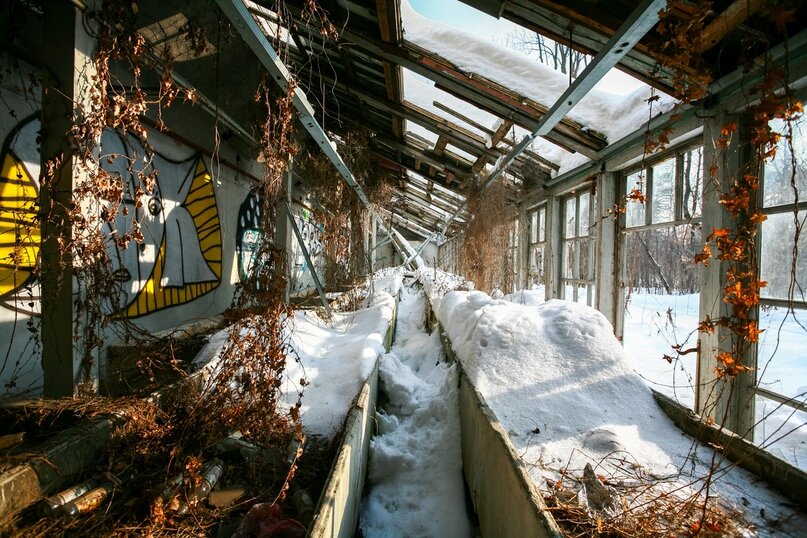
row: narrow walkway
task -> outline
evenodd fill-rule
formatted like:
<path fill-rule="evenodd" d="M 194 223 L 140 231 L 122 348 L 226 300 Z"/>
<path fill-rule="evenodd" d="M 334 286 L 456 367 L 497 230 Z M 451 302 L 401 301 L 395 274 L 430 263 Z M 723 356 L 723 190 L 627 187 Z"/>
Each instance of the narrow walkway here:
<path fill-rule="evenodd" d="M 469 537 L 473 533 L 466 506 L 462 473 L 458 396 L 456 368 L 440 361 L 440 345 L 437 333 L 430 335 L 424 329 L 425 300 L 422 292 L 404 286 L 398 313 L 398 321 L 395 344 L 390 352 L 383 356 L 380 368 L 381 408 L 378 413 L 379 434 L 372 440 L 368 478 L 368 492 L 362 504 L 359 528 L 365 538 L 409 536 L 414 537 Z"/>

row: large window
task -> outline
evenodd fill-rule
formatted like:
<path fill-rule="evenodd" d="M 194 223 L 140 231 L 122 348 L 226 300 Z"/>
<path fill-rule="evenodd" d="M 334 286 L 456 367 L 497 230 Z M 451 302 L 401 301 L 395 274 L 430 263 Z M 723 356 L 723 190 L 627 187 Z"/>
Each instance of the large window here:
<path fill-rule="evenodd" d="M 701 249 L 702 237 L 700 222 L 703 185 L 703 160 L 701 147 L 691 146 L 665 156 L 625 175 L 625 194 L 634 193 L 627 200 L 622 238 L 623 254 L 621 279 L 624 290 L 623 342 L 630 365 L 655 389 L 672 397 L 692 409 L 695 401 L 695 351 L 680 356 L 672 347 L 679 345 L 683 351 L 697 346 L 699 314 L 699 270 L 693 260 Z"/>
<path fill-rule="evenodd" d="M 544 265 L 546 246 L 546 207 L 542 206 L 534 209 L 529 212 L 529 254 L 528 280 L 527 285 L 528 289 L 539 290 L 545 290 L 546 282 L 545 265 Z"/>
<path fill-rule="evenodd" d="M 807 219 L 807 201 L 801 201 L 807 191 L 807 120 L 803 118 L 793 124 L 792 151 L 784 136 L 774 158 L 764 164 L 761 206 L 767 218 L 761 225 L 759 245 L 760 278 L 768 284 L 760 290 L 760 328 L 764 329 L 757 348 L 755 442 L 801 468 L 807 468 L 807 427 L 803 427 L 807 422 L 807 331 L 807 229 L 803 228 Z M 775 132 L 786 133 L 786 125 L 777 119 L 770 125 Z M 801 230 L 796 244 L 797 230 Z"/>
<path fill-rule="evenodd" d="M 505 279 L 506 277 L 505 290 L 506 293 L 512 293 L 518 290 L 518 278 L 520 262 L 519 259 L 519 220 L 515 219 L 511 224 L 508 231 L 508 249 L 507 264 L 505 268 Z"/>
<path fill-rule="evenodd" d="M 561 298 L 594 306 L 594 242 L 591 235 L 593 196 L 588 190 L 580 193 L 573 194 L 563 199 L 562 206 L 563 219 L 562 224 Z"/>

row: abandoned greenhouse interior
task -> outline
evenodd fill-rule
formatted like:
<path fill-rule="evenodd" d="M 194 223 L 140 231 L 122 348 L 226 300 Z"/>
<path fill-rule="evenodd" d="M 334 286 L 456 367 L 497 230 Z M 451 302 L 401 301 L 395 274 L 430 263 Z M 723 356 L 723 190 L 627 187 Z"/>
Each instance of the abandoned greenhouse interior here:
<path fill-rule="evenodd" d="M 807 3 L 792 0 L 9 0 L 0 7 L 2 42 L 0 81 L 0 537 L 105 536 L 318 537 L 805 536 L 807 525 L 807 120 Z"/>

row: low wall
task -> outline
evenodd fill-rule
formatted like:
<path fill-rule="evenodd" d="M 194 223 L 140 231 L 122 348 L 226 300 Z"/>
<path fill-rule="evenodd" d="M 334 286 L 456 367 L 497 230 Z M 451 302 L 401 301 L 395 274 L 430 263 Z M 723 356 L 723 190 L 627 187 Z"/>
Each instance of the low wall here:
<path fill-rule="evenodd" d="M 525 468 L 500 422 L 462 368 L 461 362 L 457 360 L 448 337 L 441 326 L 437 324 L 444 353 L 447 359 L 456 363 L 460 371 L 459 395 L 463 468 L 466 480 L 480 524 L 480 534 L 484 537 L 562 537 L 563 535 L 546 506 L 531 477 Z"/>
<path fill-rule="evenodd" d="M 359 514 L 368 462 L 369 446 L 373 433 L 372 429 L 375 418 L 375 409 L 378 385 L 378 372 L 379 360 L 364 385 L 354 406 L 349 413 L 345 425 L 343 439 L 325 485 L 309 535 L 316 538 L 335 537 L 353 537 Z"/>
<path fill-rule="evenodd" d="M 378 373 L 380 361 L 379 357 L 371 373 L 366 380 L 358 397 L 345 422 L 343 438 L 318 504 L 316 514 L 308 535 L 316 538 L 335 537 L 352 538 L 355 534 L 368 466 L 369 446 L 373 431 L 378 390 Z M 394 340 L 397 323 L 397 308 L 400 298 L 400 294 L 396 297 L 395 308 L 384 339 L 385 350 L 390 351 Z"/>
<path fill-rule="evenodd" d="M 463 466 L 466 479 L 480 524 L 481 535 L 491 537 L 561 537 L 562 535 L 533 482 L 514 449 L 507 434 L 492 411 L 463 371 L 460 377 L 460 389 L 459 393 Z"/>

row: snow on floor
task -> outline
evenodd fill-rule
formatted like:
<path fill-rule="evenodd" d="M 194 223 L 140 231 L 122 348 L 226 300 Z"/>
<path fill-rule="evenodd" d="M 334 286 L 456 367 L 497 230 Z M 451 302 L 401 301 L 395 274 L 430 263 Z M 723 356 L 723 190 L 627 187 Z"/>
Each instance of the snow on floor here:
<path fill-rule="evenodd" d="M 314 310 L 299 310 L 295 312 L 290 341 L 300 358 L 290 355 L 287 360 L 283 390 L 283 402 L 290 407 L 297 402 L 301 379 L 305 378 L 308 382 L 302 399 L 301 418 L 305 432 L 309 435 L 331 439 L 337 434 L 352 404 L 379 357 L 385 352 L 383 341 L 394 310 L 394 298 L 385 290 L 394 289 L 400 278 L 391 273 L 377 283 L 375 290 L 365 301 L 366 307 L 354 312 L 334 312 L 331 320 L 325 320 Z M 212 336 L 194 360 L 195 368 L 213 368 L 228 340 L 229 329 L 224 329 Z"/>
<path fill-rule="evenodd" d="M 438 333 L 430 335 L 424 330 L 425 302 L 423 293 L 404 287 L 399 308 L 395 345 L 390 352 L 382 357 L 380 369 L 380 389 L 387 399 L 377 414 L 379 433 L 371 443 L 368 479 L 369 492 L 363 501 L 359 525 L 364 537 L 472 537 L 471 524 L 466 513 L 461 455 L 458 394 L 458 375 L 455 367 L 440 362 L 440 346 Z"/>
<path fill-rule="evenodd" d="M 493 300 L 482 292 L 452 292 L 443 296 L 437 315 L 466 371 L 510 435 L 510 439 L 528 467 L 539 489 L 546 490 L 546 480 L 558 480 L 565 470 L 579 477 L 586 463 L 592 463 L 597 473 L 611 476 L 628 471 L 651 481 L 663 482 L 665 488 L 681 487 L 680 493 L 698 491 L 715 453 L 681 432 L 658 407 L 650 391 L 630 367 L 607 319 L 595 309 L 566 301 L 551 300 L 534 307 Z M 759 535 L 803 535 L 807 517 L 788 508 L 787 501 L 747 472 L 723 461 L 716 474 L 719 478 L 711 493 L 716 494 L 725 510 L 743 512 Z M 770 530 L 777 519 L 781 526 Z"/>
<path fill-rule="evenodd" d="M 656 290 L 636 289 L 630 295 L 625 314 L 623 344 L 627 363 L 651 388 L 676 400 L 690 409 L 694 409 L 695 354 L 686 355 L 668 363 L 662 356 L 672 354 L 673 344 L 682 344 L 685 349 L 696 345 L 699 310 L 699 294 L 665 294 Z M 784 317 L 784 309 L 769 309 L 763 313 L 763 327 L 773 327 L 773 331 L 766 331 L 761 338 L 761 356 L 765 357 L 765 345 L 772 349 L 776 343 L 776 328 L 783 327 L 777 354 L 760 376 L 761 383 L 782 394 L 803 399 L 807 393 L 807 386 L 803 386 L 807 367 L 807 350 L 792 335 L 803 336 L 803 330 L 793 317 Z M 807 414 L 764 398 L 757 397 L 754 442 L 792 465 L 807 471 Z M 520 291 L 504 296 L 505 300 L 519 304 L 536 305 L 544 302 L 544 289 Z"/>

